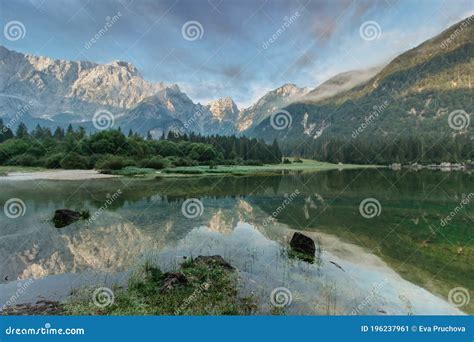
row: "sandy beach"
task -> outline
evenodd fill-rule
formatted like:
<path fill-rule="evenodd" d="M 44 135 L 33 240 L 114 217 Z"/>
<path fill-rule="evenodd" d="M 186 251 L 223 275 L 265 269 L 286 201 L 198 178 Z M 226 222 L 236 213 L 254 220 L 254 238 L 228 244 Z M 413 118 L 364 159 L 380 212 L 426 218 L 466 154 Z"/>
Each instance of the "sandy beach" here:
<path fill-rule="evenodd" d="M 114 175 L 102 174 L 95 170 L 47 170 L 49 171 L 27 172 L 12 172 L 5 176 L 0 176 L 0 180 L 2 179 L 19 181 L 22 180 L 78 180 L 99 179 L 119 177 Z"/>

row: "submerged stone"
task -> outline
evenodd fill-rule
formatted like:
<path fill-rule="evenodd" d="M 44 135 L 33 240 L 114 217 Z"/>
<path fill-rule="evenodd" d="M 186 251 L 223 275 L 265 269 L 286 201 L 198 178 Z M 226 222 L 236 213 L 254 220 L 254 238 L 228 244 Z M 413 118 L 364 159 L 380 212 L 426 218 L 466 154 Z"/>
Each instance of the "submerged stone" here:
<path fill-rule="evenodd" d="M 312 258 L 314 258 L 315 253 L 316 249 L 314 241 L 310 238 L 301 233 L 295 232 L 290 242 L 290 245 L 293 250 L 299 253 L 302 253 Z"/>
<path fill-rule="evenodd" d="M 81 213 L 72 210 L 66 209 L 58 209 L 57 211 L 56 209 L 53 219 L 54 224 L 56 228 L 62 228 L 71 224 L 76 221 L 77 221 L 82 218 L 82 217 Z"/>

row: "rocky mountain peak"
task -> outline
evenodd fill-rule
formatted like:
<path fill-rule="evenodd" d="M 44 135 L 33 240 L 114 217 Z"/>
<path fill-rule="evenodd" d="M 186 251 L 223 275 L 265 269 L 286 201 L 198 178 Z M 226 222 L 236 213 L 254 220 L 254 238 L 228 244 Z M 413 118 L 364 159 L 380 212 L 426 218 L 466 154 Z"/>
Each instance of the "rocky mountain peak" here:
<path fill-rule="evenodd" d="M 240 112 L 239 119 L 237 125 L 238 131 L 244 131 L 259 123 L 276 111 L 301 98 L 309 91 L 308 89 L 299 87 L 294 84 L 284 84 L 284 85 L 275 89 L 270 91 L 260 98 L 256 103 Z"/>
<path fill-rule="evenodd" d="M 24 98 L 38 104 L 31 107 L 31 116 L 36 117 L 49 117 L 64 112 L 71 112 L 88 120 L 98 108 L 107 109 L 115 113 L 119 113 L 132 108 L 145 99 L 169 87 L 163 83 L 152 83 L 143 79 L 134 64 L 122 61 L 115 61 L 105 64 L 101 64 L 85 61 L 68 61 L 16 52 L 0 46 L 0 93 L 7 97 Z M 0 103 L 0 107 L 8 112 L 15 111 L 8 103 L 4 106 Z M 175 86 L 170 86 L 171 91 L 179 92 L 179 88 Z"/>
<path fill-rule="evenodd" d="M 289 96 L 297 94 L 301 94 L 306 92 L 309 91 L 305 88 L 301 88 L 296 85 L 291 83 L 287 83 L 278 88 L 274 89 L 274 93 L 281 96 Z"/>
<path fill-rule="evenodd" d="M 140 75 L 137 68 L 132 64 L 127 62 L 116 60 L 109 63 L 107 64 L 109 65 L 113 68 L 122 68 L 128 73 L 133 76 L 140 76 Z"/>
<path fill-rule="evenodd" d="M 231 97 L 224 97 L 210 102 L 208 106 L 209 109 L 212 114 L 213 118 L 219 121 L 228 120 L 235 121 L 239 114 L 239 110 L 237 106 Z"/>

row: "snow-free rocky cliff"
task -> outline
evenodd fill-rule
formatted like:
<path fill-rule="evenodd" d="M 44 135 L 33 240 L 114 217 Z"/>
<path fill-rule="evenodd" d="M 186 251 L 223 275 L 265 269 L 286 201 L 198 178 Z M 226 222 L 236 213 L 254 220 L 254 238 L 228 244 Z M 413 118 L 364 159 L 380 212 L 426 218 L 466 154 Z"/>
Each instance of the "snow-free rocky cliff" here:
<path fill-rule="evenodd" d="M 84 61 L 66 61 L 15 52 L 0 45 L 0 117 L 4 117 L 4 121 L 12 121 L 11 117 L 19 117 L 14 120 L 14 125 L 24 122 L 31 128 L 38 124 L 50 127 L 73 125 L 85 127 L 89 131 L 96 130 L 91 120 L 98 110 L 106 110 L 113 114 L 115 123 L 113 127 L 121 127 L 123 131 L 131 129 L 145 135 L 149 130 L 156 137 L 171 130 L 183 133 L 191 131 L 203 134 L 231 134 L 248 133 L 257 125 L 276 111 L 304 97 L 310 90 L 306 88 L 300 88 L 293 84 L 286 84 L 267 93 L 251 106 L 240 110 L 230 97 L 221 98 L 206 104 L 195 103 L 175 84 L 153 83 L 145 80 L 134 65 L 121 61 L 115 61 L 105 64 L 100 64 Z"/>

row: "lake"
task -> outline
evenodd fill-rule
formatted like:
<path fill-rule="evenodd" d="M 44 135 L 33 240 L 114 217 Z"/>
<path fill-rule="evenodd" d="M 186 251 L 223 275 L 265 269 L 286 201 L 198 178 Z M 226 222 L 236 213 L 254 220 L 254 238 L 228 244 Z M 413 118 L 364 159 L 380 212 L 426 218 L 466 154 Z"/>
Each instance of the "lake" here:
<path fill-rule="evenodd" d="M 474 313 L 474 301 L 460 302 L 455 292 L 459 289 L 474 289 L 474 206 L 470 202 L 474 187 L 471 174 L 466 172 L 419 171 L 376 169 L 355 170 L 312 172 L 286 172 L 271 176 L 168 178 L 145 180 L 130 178 L 101 179 L 82 181 L 25 180 L 17 181 L 0 177 L 0 204 L 16 197 L 25 203 L 24 215 L 14 218 L 0 215 L 0 304 L 7 302 L 19 287 L 28 285 L 16 302 L 30 302 L 39 298 L 63 299 L 75 288 L 125 282 L 130 273 L 146 261 L 154 262 L 165 270 L 172 270 L 189 257 L 219 254 L 239 270 L 239 291 L 242 296 L 252 295 L 258 303 L 258 314 L 272 311 L 271 294 L 282 289 L 287 301 L 286 314 L 362 315 L 371 314 L 453 314 Z M 289 248 L 289 241 L 296 230 L 312 238 L 316 244 L 316 258 L 310 262 L 298 258 Z M 88 221 L 82 220 L 60 229 L 51 222 L 55 209 L 89 210 L 91 217 Z"/>

